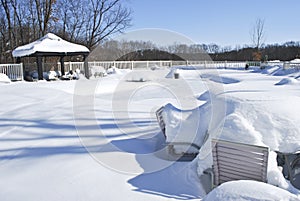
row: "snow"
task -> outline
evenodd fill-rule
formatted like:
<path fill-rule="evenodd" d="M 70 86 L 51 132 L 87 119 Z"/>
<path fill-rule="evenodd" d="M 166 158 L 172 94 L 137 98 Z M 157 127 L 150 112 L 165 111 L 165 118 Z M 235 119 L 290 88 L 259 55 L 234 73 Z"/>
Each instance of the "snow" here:
<path fill-rule="evenodd" d="M 298 84 L 299 83 L 297 79 L 291 78 L 284 78 L 277 83 L 274 85 L 287 85 Z"/>
<path fill-rule="evenodd" d="M 11 81 L 6 74 L 0 73 L 0 83 L 10 83 Z"/>
<path fill-rule="evenodd" d="M 54 34 L 50 33 L 48 33 L 43 37 L 38 40 L 23 46 L 17 47 L 12 53 L 13 57 L 20 57 L 27 56 L 33 54 L 37 52 L 58 52 L 62 53 L 71 52 L 89 52 L 89 49 L 84 46 L 72 43 L 69 42 L 62 39 Z"/>
<path fill-rule="evenodd" d="M 292 194 L 277 187 L 263 183 L 254 181 L 234 181 L 228 182 L 223 184 L 219 187 L 214 190 L 210 193 L 208 195 L 203 201 L 214 201 L 233 200 L 246 201 L 269 200 L 280 200 L 293 201 L 300 200 L 296 196 Z"/>
<path fill-rule="evenodd" d="M 296 58 L 298 59 L 291 60 L 290 62 L 293 63 L 300 63 L 300 59 Z"/>
<path fill-rule="evenodd" d="M 217 70 L 209 69 L 195 70 L 179 69 L 180 79 L 172 79 L 166 78 L 170 71 L 165 69 L 131 71 L 111 68 L 111 73 L 104 77 L 88 80 L 84 79 L 52 82 L 15 82 L 0 85 L 0 140 L 0 201 L 25 200 L 92 200 L 249 200 L 300 200 L 300 190 L 294 188 L 283 176 L 277 165 L 275 151 L 294 152 L 300 149 L 300 104 L 300 90 L 297 78 L 298 72 L 292 72 L 281 75 L 274 74 L 280 67 L 269 71 Z M 270 147 L 268 167 L 268 184 L 252 181 L 237 181 L 225 183 L 216 188 L 207 195 L 204 190 L 207 185 L 200 178 L 204 170 L 212 165 L 212 158 L 210 150 L 210 141 L 213 137 L 233 141 Z M 168 140 L 180 139 L 184 133 L 196 138 L 208 132 L 210 137 L 203 145 L 197 158 L 190 162 L 167 161 L 157 156 L 163 136 L 157 123 L 155 111 L 163 105 L 167 105 L 166 113 L 169 129 L 178 135 L 170 135 Z M 281 81 L 295 79 L 297 82 L 278 85 Z M 147 80 L 147 82 L 128 82 L 129 80 Z M 197 130 L 197 136 L 190 135 Z"/>

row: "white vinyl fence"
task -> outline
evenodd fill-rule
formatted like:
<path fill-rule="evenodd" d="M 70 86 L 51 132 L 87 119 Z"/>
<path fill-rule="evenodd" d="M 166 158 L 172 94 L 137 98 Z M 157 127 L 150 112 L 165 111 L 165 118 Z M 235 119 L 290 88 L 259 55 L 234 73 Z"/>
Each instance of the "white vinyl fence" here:
<path fill-rule="evenodd" d="M 290 62 L 284 62 L 283 65 L 284 70 L 285 69 L 289 69 L 294 68 L 292 69 L 300 70 L 300 63 Z"/>
<path fill-rule="evenodd" d="M 192 66 L 204 68 L 245 68 L 246 63 L 247 63 L 251 66 L 255 66 L 260 67 L 260 62 L 233 61 L 94 61 L 92 62 L 88 62 L 88 65 L 89 69 L 94 68 L 102 67 L 107 70 L 107 69 L 112 67 L 116 67 L 120 69 L 130 69 L 134 70 L 143 69 L 152 69 L 158 67 L 184 66 Z M 65 72 L 78 69 L 82 71 L 84 71 L 84 63 L 82 62 L 65 62 Z M 58 69 L 60 69 L 60 63 L 58 63 Z"/>
<path fill-rule="evenodd" d="M 23 80 L 23 65 L 22 63 L 20 64 L 0 64 L 0 73 L 6 74 L 12 81 L 19 81 Z"/>
<path fill-rule="evenodd" d="M 92 76 L 92 71 L 98 71 L 102 69 L 106 70 L 112 67 L 116 67 L 120 69 L 130 69 L 134 70 L 145 69 L 153 69 L 162 67 L 183 66 L 193 66 L 196 68 L 223 68 L 244 69 L 247 63 L 250 67 L 257 67 L 272 66 L 276 65 L 283 66 L 285 69 L 292 68 L 300 70 L 300 63 L 286 62 L 276 62 L 264 63 L 258 62 L 236 61 L 94 61 L 92 62 L 88 62 L 90 76 Z M 0 73 L 6 74 L 11 80 L 15 81 L 19 80 L 23 80 L 23 64 L 0 64 Z M 71 70 L 76 71 L 74 70 L 78 69 L 84 74 L 84 62 L 65 62 L 65 72 L 69 72 Z M 61 70 L 61 66 L 59 62 L 57 64 L 57 70 Z"/>

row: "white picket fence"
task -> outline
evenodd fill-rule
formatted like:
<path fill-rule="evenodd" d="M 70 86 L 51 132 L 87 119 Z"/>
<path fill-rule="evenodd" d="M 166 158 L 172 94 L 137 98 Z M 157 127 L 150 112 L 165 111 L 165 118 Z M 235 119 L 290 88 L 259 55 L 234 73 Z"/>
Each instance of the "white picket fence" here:
<path fill-rule="evenodd" d="M 6 74 L 12 81 L 19 81 L 23 80 L 24 76 L 23 78 L 23 65 L 22 63 L 20 64 L 0 64 L 0 73 Z"/>
<path fill-rule="evenodd" d="M 158 67 L 184 66 L 193 66 L 203 68 L 245 68 L 246 63 L 249 63 L 251 67 L 252 66 L 260 66 L 260 62 L 249 62 L 251 63 L 244 61 L 95 61 L 91 62 L 88 62 L 88 65 L 89 69 L 93 68 L 102 67 L 107 70 L 107 69 L 112 67 L 116 67 L 120 69 L 129 69 L 133 70 L 144 69 L 150 69 Z M 84 71 L 84 63 L 82 62 L 65 62 L 64 64 L 66 72 L 71 70 L 75 70 L 78 69 L 82 71 Z M 60 69 L 60 63 L 57 64 L 58 69 Z"/>
<path fill-rule="evenodd" d="M 292 68 L 300 70 L 300 63 L 283 62 L 273 63 L 275 62 L 265 63 L 258 62 L 236 61 L 94 61 L 92 62 L 88 62 L 88 67 L 91 72 L 91 69 L 104 69 L 106 70 L 112 67 L 116 67 L 120 69 L 130 69 L 134 70 L 145 69 L 151 69 L 159 67 L 184 66 L 193 66 L 197 68 L 223 68 L 244 69 L 246 64 L 249 64 L 250 67 L 272 66 L 277 65 L 283 66 L 285 69 Z M 0 64 L 0 73 L 6 74 L 11 80 L 15 81 L 19 80 L 23 80 L 23 64 Z M 65 69 L 65 73 L 71 70 L 75 71 L 77 69 L 84 73 L 84 62 L 64 62 Z M 61 66 L 59 62 L 57 64 L 57 70 L 61 70 Z"/>

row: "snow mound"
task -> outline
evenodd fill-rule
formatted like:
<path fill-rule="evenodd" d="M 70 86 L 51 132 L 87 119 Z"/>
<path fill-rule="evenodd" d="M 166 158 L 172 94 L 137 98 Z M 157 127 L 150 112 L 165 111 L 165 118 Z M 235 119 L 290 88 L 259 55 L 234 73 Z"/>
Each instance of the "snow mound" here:
<path fill-rule="evenodd" d="M 298 80 L 297 80 L 294 78 L 283 78 L 282 80 L 275 84 L 275 85 L 279 86 L 278 85 L 280 86 L 281 85 L 289 85 L 298 84 L 299 83 Z"/>
<path fill-rule="evenodd" d="M 176 77 L 174 75 L 175 73 L 179 74 L 180 79 L 181 77 L 185 79 L 199 79 L 200 75 L 199 71 L 198 71 L 192 66 L 188 67 L 175 67 L 171 68 L 169 72 L 165 77 L 166 78 L 172 78 Z"/>
<path fill-rule="evenodd" d="M 100 66 L 91 66 L 90 70 L 91 76 L 96 78 L 97 77 L 103 77 L 107 75 L 107 73 L 104 67 Z"/>
<path fill-rule="evenodd" d="M 277 76 L 284 76 L 291 75 L 300 71 L 295 68 L 291 68 L 285 69 L 281 67 L 282 68 L 280 68 L 276 71 L 275 71 L 270 75 Z"/>
<path fill-rule="evenodd" d="M 128 80 L 126 81 L 133 82 L 144 82 L 149 81 L 151 80 L 151 76 L 150 78 L 149 73 L 145 72 L 133 72 L 135 71 L 132 72 L 128 75 L 126 79 Z"/>
<path fill-rule="evenodd" d="M 201 94 L 197 99 L 201 101 L 207 101 L 211 100 L 212 96 L 211 98 L 212 95 L 208 90 L 207 91 Z"/>
<path fill-rule="evenodd" d="M 0 73 L 0 83 L 11 83 L 11 81 L 6 74 Z"/>
<path fill-rule="evenodd" d="M 219 74 L 203 74 L 202 73 L 201 78 L 205 79 L 209 79 L 211 81 L 222 84 L 230 84 L 239 83 L 240 81 L 240 80 L 233 78 L 222 76 L 217 75 Z"/>
<path fill-rule="evenodd" d="M 110 67 L 112 68 L 107 69 L 107 74 L 110 74 L 123 75 L 131 71 L 132 70 L 126 69 L 120 69 L 114 66 Z"/>
<path fill-rule="evenodd" d="M 290 63 L 300 63 L 300 59 L 293 59 L 295 60 L 291 60 Z"/>
<path fill-rule="evenodd" d="M 165 105 L 162 115 L 166 125 L 166 142 L 171 143 L 177 142 L 182 143 L 186 143 L 190 144 L 193 143 L 201 147 L 204 142 L 206 134 L 208 129 L 210 117 L 210 104 L 205 104 L 197 108 L 190 110 L 181 110 L 170 104 Z M 175 153 L 193 153 L 196 151 L 191 148 L 189 150 L 185 150 L 187 146 L 178 145 L 174 145 Z"/>
<path fill-rule="evenodd" d="M 171 68 L 169 72 L 165 77 L 166 78 L 174 78 L 174 74 L 175 72 L 179 73 L 178 70 L 179 69 Z"/>
<path fill-rule="evenodd" d="M 284 200 L 295 201 L 300 199 L 297 196 L 287 191 L 277 187 L 265 183 L 253 181 L 243 181 L 235 181 L 227 182 L 221 185 L 209 193 L 202 201 L 214 201 L 233 200 L 246 201 L 269 200 Z"/>
<path fill-rule="evenodd" d="M 277 71 L 282 69 L 282 67 L 277 65 L 276 66 L 272 66 L 264 68 L 261 72 L 263 74 L 271 75 L 277 72 Z"/>
<path fill-rule="evenodd" d="M 209 79 L 212 81 L 223 84 L 230 84 L 239 83 L 240 81 L 236 79 L 226 77 L 218 76 L 213 76 Z"/>

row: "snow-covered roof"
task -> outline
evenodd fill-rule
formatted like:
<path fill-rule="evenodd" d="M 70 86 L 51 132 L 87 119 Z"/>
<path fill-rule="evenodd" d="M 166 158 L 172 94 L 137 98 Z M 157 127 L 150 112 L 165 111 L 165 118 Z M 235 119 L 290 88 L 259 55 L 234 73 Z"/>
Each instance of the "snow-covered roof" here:
<path fill-rule="evenodd" d="M 66 53 L 85 52 L 89 52 L 89 50 L 86 46 L 76 44 L 66 41 L 52 33 L 48 33 L 43 37 L 33 42 L 23 46 L 17 47 L 12 53 L 13 57 L 19 57 L 28 56 L 33 54 L 37 52 L 58 53 Z"/>

